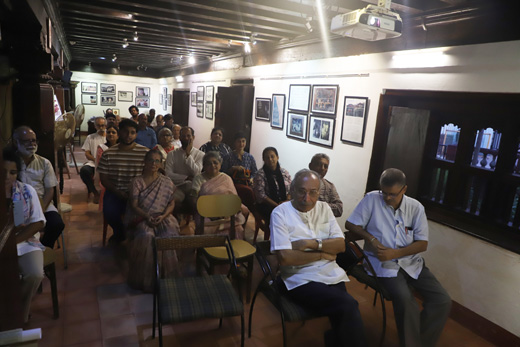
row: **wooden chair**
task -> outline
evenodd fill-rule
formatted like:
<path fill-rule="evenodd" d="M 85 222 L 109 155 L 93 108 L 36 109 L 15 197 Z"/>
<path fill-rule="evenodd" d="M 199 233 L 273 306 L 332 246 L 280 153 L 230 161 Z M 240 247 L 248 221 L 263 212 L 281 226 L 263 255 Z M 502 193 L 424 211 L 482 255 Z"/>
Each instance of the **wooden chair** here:
<path fill-rule="evenodd" d="M 287 338 L 285 322 L 296 322 L 300 321 L 304 322 L 308 320 L 321 317 L 299 305 L 281 292 L 278 287 L 277 281 L 278 261 L 275 255 L 271 253 L 270 248 L 271 241 L 261 241 L 256 243 L 256 257 L 264 274 L 254 294 L 251 305 L 249 315 L 249 319 L 248 336 L 251 338 L 253 312 L 256 299 L 258 294 L 261 293 L 273 304 L 280 313 L 283 335 L 283 347 L 287 346 Z"/>
<path fill-rule="evenodd" d="M 53 249 L 47 247 L 43 253 L 44 261 L 44 272 L 45 276 L 49 279 L 50 283 L 52 300 L 53 308 L 53 319 L 59 319 L 59 308 L 57 288 L 56 272 L 55 263 L 56 257 Z M 42 287 L 41 283 L 38 292 L 42 293 Z"/>
<path fill-rule="evenodd" d="M 158 323 L 159 333 L 159 345 L 163 346 L 162 325 L 165 324 L 186 322 L 206 318 L 220 318 L 219 329 L 222 325 L 222 317 L 241 316 L 241 346 L 244 347 L 244 309 L 240 292 L 236 292 L 226 275 L 214 275 L 194 277 L 172 278 L 163 278 L 159 264 L 159 252 L 170 250 L 197 249 L 197 259 L 200 255 L 199 249 L 206 247 L 223 247 L 228 255 L 228 263 L 231 269 L 230 273 L 235 276 L 237 272 L 235 254 L 227 235 L 196 235 L 194 236 L 180 236 L 168 238 L 155 238 L 153 244 L 154 263 L 156 271 L 156 280 L 153 299 L 153 329 L 152 338 L 155 338 L 156 318 Z"/>
<path fill-rule="evenodd" d="M 244 266 L 247 272 L 246 283 L 246 300 L 249 304 L 251 292 L 254 258 L 256 250 L 251 244 L 244 240 L 237 240 L 235 232 L 235 214 L 241 209 L 241 200 L 237 195 L 229 194 L 224 195 L 208 195 L 200 196 L 197 202 L 197 209 L 202 218 L 200 225 L 197 231 L 198 234 L 203 234 L 205 225 L 218 227 L 225 224 L 230 223 L 230 231 L 229 235 L 236 258 L 238 264 Z M 213 273 L 214 265 L 224 264 L 228 263 L 226 251 L 224 247 L 216 247 L 212 248 L 205 248 L 203 253 L 208 262 L 207 267 L 209 273 Z M 208 222 L 204 222 L 205 217 L 210 218 L 219 218 Z"/>

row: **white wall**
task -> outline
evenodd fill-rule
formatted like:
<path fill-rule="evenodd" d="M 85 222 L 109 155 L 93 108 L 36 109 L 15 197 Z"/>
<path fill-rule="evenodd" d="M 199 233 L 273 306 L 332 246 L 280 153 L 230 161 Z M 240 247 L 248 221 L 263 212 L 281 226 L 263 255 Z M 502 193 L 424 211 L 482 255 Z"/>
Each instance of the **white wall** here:
<path fill-rule="evenodd" d="M 362 199 L 366 185 L 373 143 L 379 98 L 384 89 L 409 89 L 422 90 L 520 93 L 520 41 L 445 48 L 444 55 L 434 61 L 435 67 L 404 69 L 398 67 L 392 53 L 384 53 L 262 66 L 186 76 L 182 83 L 177 83 L 173 77 L 160 82 L 178 88 L 189 88 L 192 93 L 201 85 L 226 86 L 235 78 L 255 78 L 255 97 L 270 98 L 273 93 L 285 94 L 288 103 L 289 84 L 339 84 L 339 94 L 333 150 L 286 138 L 286 123 L 283 131 L 272 129 L 268 122 L 252 121 L 251 152 L 257 160 L 257 165 L 262 166 L 261 151 L 267 146 L 274 146 L 279 150 L 281 164 L 293 175 L 301 168 L 306 167 L 313 154 L 323 152 L 331 156 L 331 165 L 327 178 L 335 183 L 344 204 L 344 214 L 338 221 L 342 225 L 357 203 Z M 439 224 L 430 221 L 430 238 L 429 249 L 425 254 L 428 265 L 447 289 L 454 300 L 516 335 L 520 335 L 520 305 L 517 299 L 520 295 L 520 255 L 508 251 Z M 359 147 L 341 143 L 340 138 L 344 96 L 367 96 L 370 101 L 364 147 Z M 213 121 L 197 118 L 195 107 L 190 107 L 190 125 L 197 131 L 195 144 L 199 146 L 208 140 Z M 368 74 L 368 77 L 333 77 L 340 74 Z M 413 60 L 420 65 L 427 62 L 423 55 Z"/>

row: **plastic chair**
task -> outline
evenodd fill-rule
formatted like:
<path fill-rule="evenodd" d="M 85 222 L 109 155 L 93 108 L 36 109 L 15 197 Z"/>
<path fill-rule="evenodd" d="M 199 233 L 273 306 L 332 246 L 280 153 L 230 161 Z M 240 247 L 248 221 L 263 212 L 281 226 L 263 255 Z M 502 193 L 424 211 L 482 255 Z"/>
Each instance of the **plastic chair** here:
<path fill-rule="evenodd" d="M 208 195 L 200 196 L 197 202 L 197 209 L 202 218 L 197 234 L 202 234 L 204 231 L 204 226 L 217 226 L 230 223 L 230 231 L 229 235 L 236 258 L 238 264 L 243 265 L 246 269 L 247 273 L 246 284 L 246 301 L 250 303 L 254 257 L 256 250 L 251 244 L 244 240 L 237 240 L 235 233 L 235 214 L 241 209 L 241 200 L 237 195 L 229 194 L 224 195 Z M 208 262 L 208 272 L 213 273 L 214 266 L 227 263 L 227 255 L 224 247 L 219 247 L 215 248 L 205 248 L 203 253 Z M 204 223 L 204 217 L 211 218 L 219 218 L 219 219 Z"/>
<path fill-rule="evenodd" d="M 206 318 L 220 318 L 219 329 L 222 325 L 222 317 L 241 316 L 241 346 L 244 347 L 244 309 L 240 292 L 236 292 L 226 275 L 214 275 L 194 277 L 172 278 L 163 278 L 158 261 L 160 252 L 168 250 L 195 249 L 206 247 L 223 247 L 228 255 L 228 263 L 231 269 L 230 273 L 234 276 L 237 272 L 235 256 L 228 235 L 196 235 L 194 236 L 180 236 L 168 238 L 155 238 L 153 244 L 154 264 L 156 271 L 156 280 L 153 299 L 153 329 L 152 338 L 155 338 L 156 318 L 158 323 L 159 333 L 159 345 L 163 346 L 162 329 L 163 324 L 178 323 L 191 321 Z M 197 259 L 200 255 L 197 250 Z"/>
<path fill-rule="evenodd" d="M 275 255 L 271 253 L 270 248 L 271 241 L 261 241 L 256 244 L 256 257 L 264 275 L 259 284 L 254 294 L 250 309 L 249 318 L 248 337 L 251 337 L 253 312 L 256 299 L 259 293 L 263 293 L 268 300 L 273 304 L 280 313 L 283 335 L 283 346 L 287 346 L 287 338 L 285 322 L 296 322 L 300 321 L 304 322 L 311 319 L 322 317 L 321 315 L 317 315 L 296 303 L 279 290 L 276 277 L 278 268 L 278 261 Z"/>

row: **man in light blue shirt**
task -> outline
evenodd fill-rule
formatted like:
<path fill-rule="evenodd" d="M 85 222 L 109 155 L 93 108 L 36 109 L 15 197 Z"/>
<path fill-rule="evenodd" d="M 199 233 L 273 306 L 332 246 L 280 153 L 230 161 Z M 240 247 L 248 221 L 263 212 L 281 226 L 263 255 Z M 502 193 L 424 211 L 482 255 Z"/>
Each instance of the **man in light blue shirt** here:
<path fill-rule="evenodd" d="M 152 128 L 148 127 L 148 117 L 144 114 L 140 114 L 138 117 L 138 129 L 137 136 L 135 142 L 148 148 L 153 149 L 157 144 L 157 139 L 155 131 Z"/>
<path fill-rule="evenodd" d="M 392 168 L 384 171 L 380 178 L 380 191 L 369 192 L 357 206 L 346 222 L 345 227 L 365 239 L 365 251 L 375 271 L 379 281 L 391 295 L 398 332 L 401 346 L 435 346 L 441 334 L 450 311 L 451 299 L 445 290 L 426 266 L 419 253 L 426 251 L 428 242 L 428 225 L 423 206 L 416 200 L 405 195 L 407 187 L 405 174 L 400 170 Z M 423 296 L 423 309 L 421 313 L 410 286 Z"/>

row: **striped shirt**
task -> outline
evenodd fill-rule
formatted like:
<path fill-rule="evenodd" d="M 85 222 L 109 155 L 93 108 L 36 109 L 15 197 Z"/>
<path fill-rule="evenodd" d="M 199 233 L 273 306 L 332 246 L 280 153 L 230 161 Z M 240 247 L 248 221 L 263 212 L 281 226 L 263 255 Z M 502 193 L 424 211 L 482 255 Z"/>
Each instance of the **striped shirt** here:
<path fill-rule="evenodd" d="M 134 147 L 127 150 L 123 150 L 119 148 L 120 144 L 117 144 L 104 151 L 98 165 L 98 173 L 107 175 L 111 183 L 121 192 L 128 192 L 131 179 L 142 174 L 143 166 L 144 168 L 144 158 L 149 149 L 136 143 Z"/>

